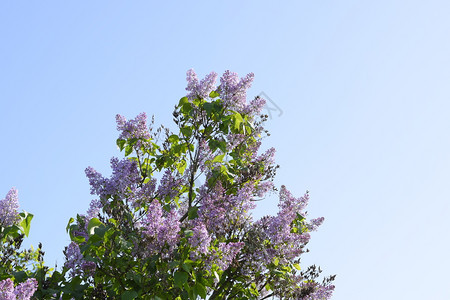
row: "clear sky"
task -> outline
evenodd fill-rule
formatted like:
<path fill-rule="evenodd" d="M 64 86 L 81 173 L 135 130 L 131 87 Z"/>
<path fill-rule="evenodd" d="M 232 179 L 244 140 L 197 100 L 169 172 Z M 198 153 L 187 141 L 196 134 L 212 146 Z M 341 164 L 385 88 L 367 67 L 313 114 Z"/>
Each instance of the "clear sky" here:
<path fill-rule="evenodd" d="M 450 300 L 448 280 L 450 244 L 450 84 L 450 2 L 444 0 L 314 1 L 166 1 L 7 1 L 0 2 L 0 126 L 1 130 L 0 165 L 0 199 L 14 186 L 18 188 L 21 208 L 35 214 L 30 235 L 24 245 L 43 243 L 48 265 L 63 264 L 62 248 L 70 242 L 64 229 L 70 216 L 85 212 L 92 198 L 83 170 L 90 165 L 108 176 L 110 157 L 121 156 L 115 145 L 116 133 L 114 115 L 120 113 L 131 119 L 142 111 L 155 116 L 157 124 L 170 124 L 173 107 L 185 93 L 185 72 L 193 67 L 201 78 L 212 70 L 221 73 L 228 69 L 243 75 L 254 71 L 256 80 L 248 95 L 253 97 L 263 92 L 273 101 L 267 109 L 273 114 L 267 125 L 272 135 L 265 142 L 264 147 L 275 146 L 280 167 L 276 185 L 284 184 L 297 196 L 310 189 L 310 217 L 326 217 L 324 225 L 313 236 L 304 265 L 315 263 L 323 267 L 325 274 L 337 274 L 335 300 L 423 299 Z M 275 213 L 276 200 L 274 196 L 259 204 L 257 216 Z"/>

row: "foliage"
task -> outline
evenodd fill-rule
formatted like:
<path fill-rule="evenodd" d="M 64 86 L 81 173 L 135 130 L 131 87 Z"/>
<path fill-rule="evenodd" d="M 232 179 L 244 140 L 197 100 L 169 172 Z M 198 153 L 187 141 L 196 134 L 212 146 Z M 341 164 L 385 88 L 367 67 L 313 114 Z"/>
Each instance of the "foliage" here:
<path fill-rule="evenodd" d="M 85 170 L 91 186 L 91 193 L 97 196 L 86 213 L 70 219 L 66 228 L 72 241 L 65 249 L 66 260 L 62 271 L 44 275 L 37 293 L 41 298 L 86 299 L 263 299 L 273 296 L 292 299 L 327 299 L 332 296 L 334 276 L 317 283 L 320 271 L 314 266 L 301 271 L 300 258 L 310 237 L 309 232 L 315 230 L 323 221 L 323 217 L 307 221 L 305 210 L 309 194 L 295 199 L 283 185 L 279 192 L 279 212 L 274 216 L 266 216 L 254 222 L 251 211 L 265 195 L 276 190 L 272 182 L 276 172 L 273 147 L 260 153 L 261 140 L 268 134 L 263 127 L 266 116 L 260 114 L 265 101 L 258 97 L 247 104 L 246 93 L 253 79 L 253 73 L 241 79 L 234 73 L 226 71 L 220 79 L 220 86 L 215 85 L 217 75 L 213 72 L 200 82 L 191 69 L 188 73 L 188 95 L 180 100 L 172 115 L 178 130 L 174 133 L 163 127 L 154 129 L 153 119 L 149 127 L 144 113 L 131 120 L 117 115 L 117 127 L 120 132 L 117 145 L 126 158 L 111 158 L 112 175 L 107 179 L 90 167 Z M 3 274 L 13 274 L 11 268 Z"/>

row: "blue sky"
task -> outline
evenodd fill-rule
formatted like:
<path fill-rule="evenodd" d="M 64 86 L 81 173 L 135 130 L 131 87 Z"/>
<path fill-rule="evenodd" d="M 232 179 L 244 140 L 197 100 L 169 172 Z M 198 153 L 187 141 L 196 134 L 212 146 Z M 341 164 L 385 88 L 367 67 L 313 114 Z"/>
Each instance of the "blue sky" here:
<path fill-rule="evenodd" d="M 185 93 L 185 72 L 193 67 L 201 78 L 212 70 L 221 73 L 228 69 L 243 75 L 254 71 L 256 79 L 248 95 L 255 96 L 263 91 L 273 102 L 269 108 L 277 108 L 267 125 L 272 135 L 264 141 L 266 147 L 275 146 L 280 167 L 275 184 L 284 184 L 299 197 L 307 189 L 311 192 L 310 217 L 325 216 L 326 222 L 313 237 L 303 264 L 320 264 L 327 274 L 337 274 L 335 300 L 384 299 L 450 299 L 448 284 L 450 211 L 450 85 L 450 3 L 446 1 L 380 1 L 230 1 L 219 3 L 209 1 L 160 3 L 147 1 L 44 2 L 4 1 L 0 2 L 0 126 L 2 133 L 0 152 L 0 199 L 13 186 L 18 187 L 21 207 L 35 214 L 30 236 L 25 245 L 43 243 L 48 265 L 63 263 L 62 249 L 70 242 L 64 228 L 70 216 L 85 212 L 92 198 L 83 170 L 89 165 L 108 175 L 111 156 L 121 156 L 116 146 L 115 113 L 131 118 L 143 111 L 155 116 L 157 124 L 170 124 L 173 107 Z M 257 216 L 274 213 L 277 197 L 271 197 L 258 206 Z"/>

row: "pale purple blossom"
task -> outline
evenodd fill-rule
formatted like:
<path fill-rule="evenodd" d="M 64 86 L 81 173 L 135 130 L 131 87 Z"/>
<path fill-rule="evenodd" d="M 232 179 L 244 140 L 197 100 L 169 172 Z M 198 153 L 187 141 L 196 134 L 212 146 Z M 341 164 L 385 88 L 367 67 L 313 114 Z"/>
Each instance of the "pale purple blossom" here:
<path fill-rule="evenodd" d="M 191 69 L 187 71 L 186 79 L 188 84 L 187 85 L 186 90 L 189 92 L 187 96 L 190 99 L 198 98 L 203 99 L 208 97 L 210 93 L 214 90 L 217 74 L 218 73 L 212 72 L 199 82 L 196 74 L 194 70 Z"/>
<path fill-rule="evenodd" d="M 104 200 L 110 197 L 115 196 L 122 198 L 129 195 L 130 191 L 134 191 L 140 182 L 141 178 L 136 162 L 127 158 L 120 160 L 117 158 L 112 158 L 111 161 L 112 174 L 110 178 L 104 178 L 101 174 L 91 167 L 88 167 L 85 172 L 91 186 L 91 194 L 99 195 L 101 200 Z"/>
<path fill-rule="evenodd" d="M 221 84 L 220 87 L 220 94 L 226 106 L 233 110 L 240 112 L 244 112 L 247 104 L 246 101 L 246 93 L 247 89 L 249 89 L 254 78 L 254 74 L 252 73 L 247 74 L 244 78 L 239 78 L 238 74 L 228 70 L 224 72 L 224 73 L 220 79 Z"/>
<path fill-rule="evenodd" d="M 209 232 L 213 232 L 217 236 L 225 236 L 234 232 L 229 230 L 232 228 L 236 228 L 243 226 L 251 221 L 251 216 L 250 211 L 256 207 L 255 203 L 252 201 L 255 188 L 252 183 L 246 183 L 243 187 L 239 188 L 235 194 L 227 195 L 226 194 L 221 184 L 217 183 L 214 187 L 214 189 L 210 189 L 205 185 L 201 187 L 199 195 L 200 199 L 199 217 L 206 226 Z"/>
<path fill-rule="evenodd" d="M 86 223 L 88 223 L 92 218 L 97 217 L 100 212 L 100 211 L 102 208 L 103 207 L 100 201 L 96 199 L 95 199 L 91 201 L 85 217 L 86 219 Z"/>
<path fill-rule="evenodd" d="M 0 227 L 8 227 L 13 225 L 17 222 L 18 218 L 18 210 L 19 206 L 18 199 L 18 193 L 16 188 L 11 188 L 4 199 L 0 200 Z"/>
<path fill-rule="evenodd" d="M 325 300 L 330 299 L 332 295 L 335 288 L 335 286 L 333 285 L 325 285 L 319 284 L 315 282 L 304 282 L 300 284 L 301 289 L 310 288 L 312 289 L 312 292 L 308 295 L 301 298 L 300 300 Z"/>
<path fill-rule="evenodd" d="M 0 300 L 29 300 L 33 295 L 37 289 L 38 283 L 35 278 L 29 278 L 24 282 L 21 283 L 15 287 L 11 279 L 7 277 L 7 279 L 0 281 Z"/>
<path fill-rule="evenodd" d="M 119 138 L 125 140 L 133 138 L 146 140 L 150 138 L 150 133 L 147 126 L 147 118 L 146 113 L 140 113 L 136 118 L 128 121 L 125 117 L 120 115 L 116 115 L 117 130 L 121 132 Z"/>
<path fill-rule="evenodd" d="M 196 225 L 192 229 L 193 234 L 188 240 L 189 244 L 195 249 L 190 253 L 191 259 L 195 259 L 199 258 L 202 254 L 206 254 L 209 252 L 208 248 L 211 242 L 211 237 L 206 228 L 205 224 L 200 221 L 197 219 L 192 222 Z"/>
<path fill-rule="evenodd" d="M 244 110 L 244 113 L 251 116 L 255 116 L 260 114 L 266 103 L 266 100 L 258 96 L 251 100 L 250 103 L 245 106 L 243 112 Z"/>
<path fill-rule="evenodd" d="M 80 275 L 84 273 L 87 274 L 91 274 L 95 269 L 95 263 L 85 260 L 81 252 L 78 244 L 72 241 L 66 248 L 64 252 L 66 260 L 63 266 L 70 270 L 71 276 L 75 276 Z"/>
<path fill-rule="evenodd" d="M 160 183 L 157 190 L 157 194 L 159 195 L 161 199 L 171 199 L 178 195 L 180 187 L 182 186 L 183 182 L 183 178 L 176 175 L 172 174 L 171 170 L 167 169 L 164 173 L 160 181 Z"/>
<path fill-rule="evenodd" d="M 219 243 L 218 250 L 219 251 L 213 250 L 210 256 L 206 260 L 207 266 L 208 268 L 213 264 L 217 265 L 221 270 L 226 270 L 232 262 L 236 256 L 241 250 L 245 244 L 242 242 L 231 242 L 229 243 Z"/>
<path fill-rule="evenodd" d="M 145 218 L 140 224 L 142 229 L 143 236 L 146 240 L 146 256 L 150 256 L 156 254 L 161 254 L 165 257 L 169 256 L 179 241 L 180 237 L 179 233 L 180 229 L 179 214 L 173 209 L 169 212 L 165 211 L 157 199 L 156 199 L 148 206 L 148 212 Z M 163 249 L 168 248 L 168 251 Z"/>

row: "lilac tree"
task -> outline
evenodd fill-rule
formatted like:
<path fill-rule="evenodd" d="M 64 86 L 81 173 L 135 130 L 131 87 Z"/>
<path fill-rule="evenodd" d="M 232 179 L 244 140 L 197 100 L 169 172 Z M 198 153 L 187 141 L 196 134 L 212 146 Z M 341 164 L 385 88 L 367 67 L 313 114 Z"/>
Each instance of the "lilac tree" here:
<path fill-rule="evenodd" d="M 18 191 L 13 187 L 7 194 L 5 198 L 0 200 L 0 300 L 11 300 L 20 299 L 25 300 L 30 299 L 38 288 L 38 281 L 33 277 L 44 275 L 49 270 L 43 266 L 41 246 L 36 250 L 30 249 L 21 250 L 21 245 L 25 236 L 29 236 L 30 224 L 33 215 L 26 212 L 19 213 Z"/>
<path fill-rule="evenodd" d="M 61 271 L 52 271 L 43 265 L 41 244 L 37 250 L 21 250 L 20 246 L 24 236 L 28 235 L 32 215 L 25 212 L 18 213 L 17 191 L 13 188 L 0 203 L 0 299 L 153 299 L 263 299 L 274 297 L 281 299 L 328 299 L 332 296 L 334 276 L 318 281 L 321 270 L 315 266 L 300 268 L 300 259 L 313 231 L 323 222 L 323 218 L 307 220 L 305 209 L 310 196 L 294 197 L 283 185 L 278 191 L 272 182 L 278 166 L 274 162 L 275 149 L 260 150 L 263 138 L 268 134 L 263 125 L 268 117 L 260 113 L 266 102 L 258 97 L 247 103 L 246 92 L 253 80 L 253 73 L 241 78 L 234 73 L 226 71 L 216 86 L 217 74 L 213 72 L 200 81 L 191 69 L 187 74 L 187 95 L 180 100 L 172 115 L 178 130 L 172 132 L 164 127 L 154 128 L 153 119 L 148 125 L 145 112 L 130 120 L 118 115 L 116 119 L 120 134 L 117 143 L 125 158 L 111 158 L 112 175 L 106 178 L 91 167 L 86 169 L 92 193 L 95 197 L 86 213 L 70 219 L 66 228 L 72 241 L 64 250 L 66 260 Z M 279 193 L 278 214 L 254 220 L 252 212 L 258 202 L 271 193 Z"/>
<path fill-rule="evenodd" d="M 62 290 L 63 299 L 80 298 L 103 299 L 108 298 L 141 299 L 264 299 L 272 296 L 287 299 L 330 299 L 333 289 L 333 276 L 317 282 L 321 268 L 311 267 L 301 270 L 300 259 L 313 231 L 323 222 L 323 217 L 307 221 L 305 209 L 309 196 L 294 197 L 283 185 L 279 191 L 279 213 L 254 220 L 252 214 L 257 202 L 276 190 L 272 182 L 277 168 L 274 162 L 275 149 L 259 152 L 262 140 L 267 133 L 263 126 L 268 117 L 260 113 L 266 101 L 258 97 L 247 103 L 246 92 L 253 80 L 253 73 L 241 78 L 234 73 L 226 71 L 216 86 L 217 73 L 211 73 L 200 81 L 191 69 L 187 74 L 187 96 L 181 98 L 172 115 L 178 130 L 174 133 L 163 127 L 155 128 L 153 119 L 149 125 L 144 113 L 129 121 L 118 114 L 116 121 L 120 134 L 116 144 L 126 154 L 124 159 L 111 158 L 112 175 L 106 178 L 90 167 L 86 169 L 92 194 L 97 196 L 86 213 L 70 220 L 67 229 L 73 242 L 65 249 L 67 277 Z"/>

